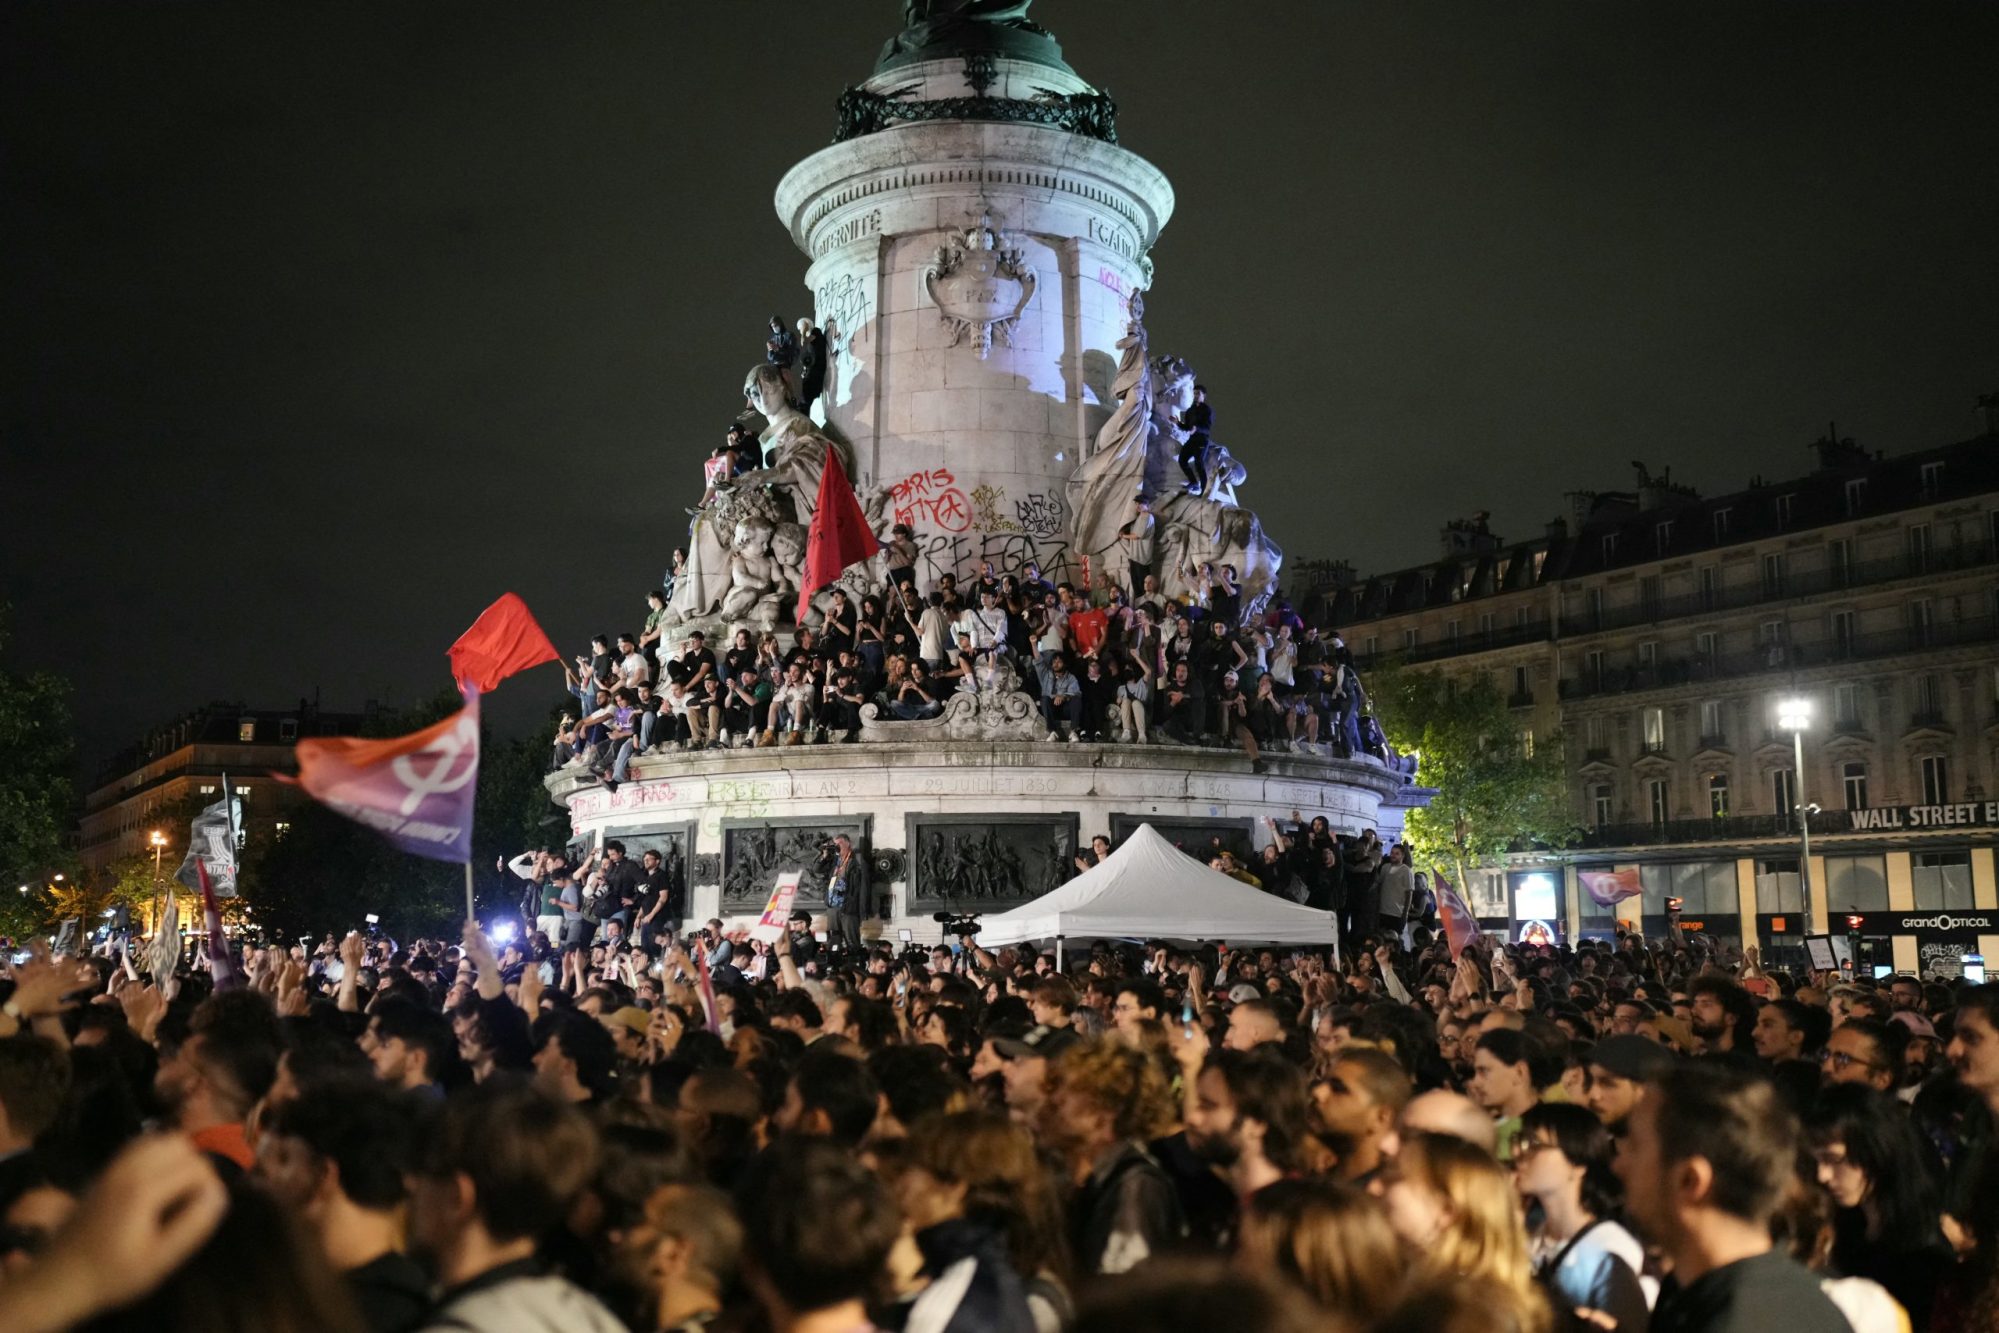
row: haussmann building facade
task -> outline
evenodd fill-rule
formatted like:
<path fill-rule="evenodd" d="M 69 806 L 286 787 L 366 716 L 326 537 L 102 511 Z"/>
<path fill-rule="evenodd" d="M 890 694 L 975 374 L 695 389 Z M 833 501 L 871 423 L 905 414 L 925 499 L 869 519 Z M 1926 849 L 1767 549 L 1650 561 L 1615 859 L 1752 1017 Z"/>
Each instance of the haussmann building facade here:
<path fill-rule="evenodd" d="M 1983 433 L 1960 444 L 1884 458 L 1828 432 L 1810 474 L 1709 499 L 1640 468 L 1635 491 L 1573 493 L 1569 513 L 1534 541 L 1502 542 L 1480 519 L 1449 524 L 1440 561 L 1371 578 L 1337 574 L 1308 593 L 1306 611 L 1341 629 L 1362 667 L 1389 660 L 1495 680 L 1514 708 L 1522 744 L 1561 743 L 1582 840 L 1556 854 L 1520 856 L 1472 884 L 1475 910 L 1493 931 L 1544 920 L 1568 937 L 1610 933 L 1618 918 L 1663 934 L 1667 898 L 1682 898 L 1684 927 L 1763 949 L 1766 959 L 1801 963 L 1806 933 L 1855 938 L 1861 966 L 1953 974 L 1963 953 L 1999 954 L 1999 556 L 1999 394 L 1980 399 Z M 1578 872 L 1638 867 L 1644 894 L 1608 909 L 1583 892 Z M 1778 725 L 1779 705 L 1802 699 L 1809 708 L 1801 780 L 1793 733 Z M 1810 832 L 1809 914 L 1801 874 L 1800 786 Z"/>

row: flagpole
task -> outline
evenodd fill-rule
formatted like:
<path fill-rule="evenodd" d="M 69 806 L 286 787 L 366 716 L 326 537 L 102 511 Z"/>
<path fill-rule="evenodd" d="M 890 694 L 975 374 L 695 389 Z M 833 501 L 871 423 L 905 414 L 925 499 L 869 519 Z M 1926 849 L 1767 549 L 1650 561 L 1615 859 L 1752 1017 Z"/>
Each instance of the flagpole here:
<path fill-rule="evenodd" d="M 476 921 L 474 898 L 473 866 L 469 858 L 464 865 L 466 908 L 466 921 L 471 922 Z"/>

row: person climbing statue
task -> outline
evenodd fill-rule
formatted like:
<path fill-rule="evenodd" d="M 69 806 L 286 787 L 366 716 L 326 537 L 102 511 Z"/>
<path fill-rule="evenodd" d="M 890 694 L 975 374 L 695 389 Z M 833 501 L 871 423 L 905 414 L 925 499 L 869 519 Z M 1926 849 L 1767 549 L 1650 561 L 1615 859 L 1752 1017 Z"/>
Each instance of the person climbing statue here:
<path fill-rule="evenodd" d="M 1176 423 L 1180 429 L 1190 432 L 1180 451 L 1178 461 L 1188 480 L 1187 490 L 1196 495 L 1204 494 L 1207 485 L 1206 458 L 1213 421 L 1213 411 L 1207 400 L 1206 386 L 1195 384 L 1193 391 L 1193 402 L 1178 416 Z"/>

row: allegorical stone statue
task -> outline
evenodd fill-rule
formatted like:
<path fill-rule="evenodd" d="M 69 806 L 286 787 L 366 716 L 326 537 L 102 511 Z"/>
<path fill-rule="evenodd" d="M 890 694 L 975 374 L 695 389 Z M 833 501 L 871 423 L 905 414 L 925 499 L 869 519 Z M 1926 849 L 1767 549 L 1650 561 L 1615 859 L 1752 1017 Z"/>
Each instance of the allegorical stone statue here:
<path fill-rule="evenodd" d="M 1173 597 L 1190 592 L 1185 571 L 1204 562 L 1232 565 L 1238 573 L 1244 618 L 1259 614 L 1276 588 L 1282 552 L 1264 533 L 1255 513 L 1236 504 L 1235 488 L 1246 480 L 1247 469 L 1227 451 L 1212 449 L 1209 485 L 1198 496 L 1171 482 L 1184 433 L 1174 424 L 1192 398 L 1193 370 L 1178 357 L 1148 358 L 1141 293 L 1133 293 L 1126 337 L 1119 340 L 1120 364 L 1112 388 L 1119 405 L 1097 434 L 1094 448 L 1073 475 L 1068 488 L 1075 519 L 1075 544 L 1110 581 L 1123 582 L 1127 556 L 1117 533 L 1130 516 L 1133 497 L 1141 493 L 1151 499 L 1159 527 L 1159 550 L 1155 564 L 1164 592 Z"/>

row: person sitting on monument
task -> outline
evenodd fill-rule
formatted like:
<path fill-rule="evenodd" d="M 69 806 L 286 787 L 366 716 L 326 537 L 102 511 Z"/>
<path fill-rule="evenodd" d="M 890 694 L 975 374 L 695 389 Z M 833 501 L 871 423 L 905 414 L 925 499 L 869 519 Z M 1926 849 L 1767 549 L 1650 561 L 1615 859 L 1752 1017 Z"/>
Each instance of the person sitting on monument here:
<path fill-rule="evenodd" d="M 768 332 L 765 344 L 765 360 L 767 364 L 788 372 L 796 365 L 798 357 L 798 346 L 794 335 L 786 328 L 782 319 L 775 314 L 768 319 Z"/>
<path fill-rule="evenodd" d="M 1178 744 L 1197 745 L 1204 743 L 1206 728 L 1206 701 L 1186 661 L 1182 660 L 1173 666 L 1171 678 L 1162 693 L 1159 731 Z"/>
<path fill-rule="evenodd" d="M 1081 686 L 1069 669 L 1066 657 L 1058 652 L 1051 656 L 1046 666 L 1038 669 L 1043 718 L 1048 730 L 1048 741 L 1067 739 L 1073 742 L 1081 722 Z"/>
<path fill-rule="evenodd" d="M 785 669 L 784 677 L 776 692 L 775 703 L 776 729 L 780 737 L 779 744 L 788 746 L 807 742 L 814 727 L 816 691 L 801 662 L 794 660 Z"/>
<path fill-rule="evenodd" d="M 1100 743 L 1107 739 L 1109 718 L 1113 710 L 1118 683 L 1114 668 L 1099 655 L 1091 654 L 1085 660 L 1084 673 L 1080 681 L 1081 703 L 1081 720 L 1077 730 L 1077 739 L 1092 743 Z"/>
<path fill-rule="evenodd" d="M 733 671 L 729 678 L 723 710 L 724 727 L 739 746 L 754 742 L 760 745 L 772 743 L 774 739 L 769 725 L 773 691 L 772 682 L 752 663 Z"/>
<path fill-rule="evenodd" d="M 889 700 L 889 711 L 899 720 L 919 720 L 937 716 L 942 710 L 942 706 L 932 692 L 933 684 L 927 669 L 921 659 L 912 659 L 908 664 L 907 673 L 897 685 L 894 696 Z"/>
<path fill-rule="evenodd" d="M 1125 661 L 1121 669 L 1114 697 L 1120 725 L 1120 736 L 1125 743 L 1148 744 L 1147 722 L 1151 693 L 1150 675 L 1144 656 L 1133 656 Z"/>
<path fill-rule="evenodd" d="M 1213 422 L 1213 410 L 1208 402 L 1206 386 L 1195 384 L 1193 391 L 1193 401 L 1175 420 L 1179 429 L 1190 432 L 1180 451 L 1178 461 L 1188 480 L 1187 491 L 1198 496 L 1206 491 L 1207 484 L 1206 458 Z"/>
<path fill-rule="evenodd" d="M 1249 727 L 1249 699 L 1241 689 L 1238 672 L 1232 669 L 1223 672 L 1220 684 L 1212 696 L 1214 727 L 1224 742 L 1232 741 L 1241 746 L 1257 772 L 1263 769 L 1256 740 Z"/>
<path fill-rule="evenodd" d="M 860 726 L 860 709 L 868 697 L 857 681 L 855 670 L 850 665 L 835 668 L 822 705 L 822 713 L 829 736 L 836 733 L 844 743 L 854 740 Z"/>

